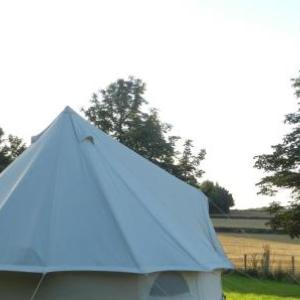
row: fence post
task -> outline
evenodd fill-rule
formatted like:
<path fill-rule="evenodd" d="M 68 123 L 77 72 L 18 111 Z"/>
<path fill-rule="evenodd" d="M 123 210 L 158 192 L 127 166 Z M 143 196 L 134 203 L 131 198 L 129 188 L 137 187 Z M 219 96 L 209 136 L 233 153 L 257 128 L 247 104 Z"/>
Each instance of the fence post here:
<path fill-rule="evenodd" d="M 244 254 L 244 268 L 246 272 L 247 269 L 247 254 Z"/>
<path fill-rule="evenodd" d="M 296 271 L 295 273 L 296 270 L 295 269 L 295 257 L 293 256 L 291 256 L 291 271 L 292 275 L 295 275 Z"/>
<path fill-rule="evenodd" d="M 264 274 L 268 274 L 270 271 L 270 252 L 269 250 L 265 250 L 262 257 L 262 266 Z"/>

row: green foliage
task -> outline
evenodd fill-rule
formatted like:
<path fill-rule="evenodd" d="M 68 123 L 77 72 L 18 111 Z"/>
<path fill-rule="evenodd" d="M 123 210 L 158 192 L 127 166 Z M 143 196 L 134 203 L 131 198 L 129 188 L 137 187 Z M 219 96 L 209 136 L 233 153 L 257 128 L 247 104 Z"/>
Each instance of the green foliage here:
<path fill-rule="evenodd" d="M 9 137 L 5 138 L 4 132 L 1 127 L 0 130 L 0 172 L 1 172 L 17 157 L 26 149 L 26 146 L 22 139 L 12 135 L 8 135 L 8 136 Z"/>
<path fill-rule="evenodd" d="M 232 196 L 229 192 L 228 190 L 223 187 L 221 187 L 218 183 L 214 184 L 213 182 L 209 181 L 203 181 L 205 182 L 201 183 L 200 188 L 206 195 L 209 199 L 209 209 L 210 213 L 229 213 L 230 209 L 230 207 L 234 206 L 234 200 Z"/>
<path fill-rule="evenodd" d="M 258 300 L 256 299 L 265 300 L 284 300 L 300 299 L 300 286 L 296 284 L 284 282 L 277 282 L 273 280 L 252 278 L 246 275 L 245 276 L 234 274 L 224 274 L 222 280 L 225 294 L 228 300 Z"/>
<path fill-rule="evenodd" d="M 175 169 L 174 175 L 186 182 L 195 186 L 197 186 L 198 182 L 197 183 L 197 178 L 201 178 L 204 173 L 204 171 L 198 168 L 202 160 L 205 158 L 206 152 L 204 149 L 200 150 L 200 151 L 197 155 L 193 155 L 192 148 L 193 147 L 192 140 L 188 139 L 184 142 L 184 149 L 177 165 L 176 165 L 174 169 Z"/>
<path fill-rule="evenodd" d="M 293 238 L 300 236 L 300 206 L 299 201 L 291 201 L 288 206 L 283 206 L 277 202 L 272 202 L 268 209 L 268 210 L 273 217 L 267 224 L 274 230 L 281 229 L 288 233 Z"/>
<path fill-rule="evenodd" d="M 273 152 L 270 154 L 266 154 L 255 156 L 255 168 L 263 170 L 267 173 L 257 184 L 260 189 L 259 193 L 273 196 L 282 188 L 286 188 L 291 190 L 294 198 L 286 208 L 281 207 L 279 203 L 271 205 L 270 210 L 274 216 L 270 223 L 273 229 L 283 229 L 293 237 L 300 237 L 300 102 L 298 102 L 298 108 L 296 112 L 289 114 L 285 116 L 285 123 L 291 126 L 291 132 L 283 137 L 282 143 L 272 146 Z M 293 79 L 293 86 L 295 89 L 296 98 L 300 99 L 300 77 Z"/>
<path fill-rule="evenodd" d="M 170 173 L 187 182 L 193 185 L 197 186 L 197 179 L 201 177 L 204 172 L 200 168 L 200 163 L 205 157 L 205 150 L 202 149 L 198 154 L 194 155 L 192 149 L 193 147 L 191 139 L 184 142 L 184 148 L 182 153 L 177 152 L 177 142 L 181 139 L 178 136 L 170 135 L 171 125 L 161 121 L 156 109 L 145 110 L 145 106 L 148 104 L 144 97 L 145 87 L 145 83 L 140 80 L 130 76 L 128 80 L 120 79 L 112 83 L 105 89 L 93 94 L 90 102 L 90 106 L 86 109 L 82 109 L 85 115 L 93 124 L 125 145 Z"/>

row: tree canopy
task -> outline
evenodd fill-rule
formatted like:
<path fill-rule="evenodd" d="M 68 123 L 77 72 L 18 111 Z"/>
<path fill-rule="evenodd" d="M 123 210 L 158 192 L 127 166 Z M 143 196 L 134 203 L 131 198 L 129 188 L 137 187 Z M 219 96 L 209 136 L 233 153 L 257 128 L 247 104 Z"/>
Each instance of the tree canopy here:
<path fill-rule="evenodd" d="M 147 106 L 148 102 L 145 100 L 144 95 L 146 87 L 145 83 L 141 80 L 130 76 L 127 80 L 123 79 L 119 79 L 112 83 L 106 88 L 99 91 L 93 94 L 90 100 L 89 107 L 81 109 L 85 115 L 93 124 L 125 145 L 167 171 L 190 184 L 197 186 L 198 180 L 202 175 L 204 171 L 200 169 L 200 163 L 205 157 L 206 151 L 202 148 L 198 153 L 194 154 L 192 140 L 188 139 L 183 142 L 183 151 L 178 151 L 178 143 L 181 138 L 171 134 L 172 125 L 162 122 L 156 109 L 149 109 Z"/>
<path fill-rule="evenodd" d="M 2 128 L 0 126 L 0 172 L 1 172 L 17 157 L 26 149 L 26 146 L 22 139 L 17 137 L 18 136 L 9 135 L 6 137 Z"/>
<path fill-rule="evenodd" d="M 211 181 L 208 181 L 208 180 L 201 183 L 200 188 L 206 195 L 209 199 L 209 209 L 210 213 L 220 214 L 229 213 L 230 209 L 230 207 L 234 206 L 234 200 L 232 195 L 228 190 L 221 186 L 217 183 L 216 184 Z"/>
<path fill-rule="evenodd" d="M 298 100 L 297 104 L 298 108 L 296 112 L 286 115 L 284 122 L 291 127 L 290 133 L 286 134 L 283 138 L 281 143 L 272 146 L 272 153 L 255 156 L 255 168 L 260 169 L 266 172 L 266 175 L 256 184 L 260 189 L 259 193 L 272 196 L 276 194 L 278 190 L 283 188 L 291 190 L 293 199 L 288 206 L 283 206 L 275 202 L 270 207 L 270 211 L 274 216 L 270 222 L 271 227 L 274 229 L 282 229 L 289 233 L 293 237 L 300 237 L 300 101 L 300 76 L 293 80 L 293 86 L 295 90 L 295 95 Z"/>

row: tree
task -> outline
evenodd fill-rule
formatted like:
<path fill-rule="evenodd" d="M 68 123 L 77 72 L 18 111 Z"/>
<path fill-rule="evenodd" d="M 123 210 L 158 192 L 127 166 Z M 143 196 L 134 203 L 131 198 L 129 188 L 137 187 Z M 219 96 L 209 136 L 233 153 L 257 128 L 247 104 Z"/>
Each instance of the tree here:
<path fill-rule="evenodd" d="M 209 199 L 209 209 L 210 213 L 215 213 L 219 214 L 228 213 L 230 212 L 230 207 L 234 206 L 234 200 L 232 194 L 230 194 L 228 190 L 223 187 L 221 187 L 218 183 L 214 184 L 212 181 L 208 181 L 208 180 L 201 183 L 200 188 L 203 192 Z"/>
<path fill-rule="evenodd" d="M 0 172 L 1 172 L 17 157 L 26 149 L 26 146 L 22 139 L 12 135 L 8 135 L 8 136 L 9 137 L 5 138 L 4 132 L 1 127 L 0 130 Z"/>
<path fill-rule="evenodd" d="M 90 102 L 90 106 L 86 109 L 82 109 L 85 115 L 93 124 L 125 145 L 170 173 L 191 184 L 197 185 L 197 179 L 200 178 L 204 171 L 200 169 L 200 163 L 205 157 L 205 150 L 202 149 L 197 155 L 192 154 L 192 141 L 187 139 L 184 143 L 184 148 L 183 153 L 179 153 L 177 149 L 177 143 L 181 137 L 170 135 L 171 125 L 160 121 L 157 109 L 144 110 L 148 103 L 144 98 L 146 86 L 144 82 L 131 76 L 127 80 L 119 79 L 111 84 L 105 89 L 93 94 Z"/>
<path fill-rule="evenodd" d="M 279 203 L 273 202 L 268 210 L 272 213 L 273 217 L 269 223 L 273 229 L 282 229 L 289 233 L 291 237 L 300 237 L 300 102 L 298 101 L 298 108 L 296 111 L 285 116 L 285 123 L 291 126 L 291 132 L 283 137 L 282 142 L 276 145 L 271 146 L 273 151 L 271 154 L 263 154 L 254 157 L 255 161 L 254 167 L 262 170 L 268 173 L 256 184 L 260 188 L 259 193 L 272 196 L 276 194 L 278 190 L 283 188 L 291 190 L 292 194 L 292 199 L 286 207 L 284 207 Z M 297 78 L 292 80 L 295 91 L 296 98 L 300 99 L 300 76 Z"/>
<path fill-rule="evenodd" d="M 200 151 L 197 155 L 193 155 L 192 149 L 193 147 L 192 140 L 188 139 L 184 141 L 184 148 L 180 158 L 179 157 L 179 162 L 176 166 L 176 169 L 174 175 L 186 182 L 192 185 L 197 186 L 198 184 L 197 178 L 201 178 L 204 173 L 203 170 L 199 169 L 199 166 L 202 160 L 205 158 L 206 152 L 204 149 L 200 150 Z"/>
<path fill-rule="evenodd" d="M 2 172 L 2 171 L 9 163 L 9 161 L 8 157 L 7 157 L 2 145 L 4 144 L 4 133 L 1 127 L 0 128 L 0 172 Z"/>

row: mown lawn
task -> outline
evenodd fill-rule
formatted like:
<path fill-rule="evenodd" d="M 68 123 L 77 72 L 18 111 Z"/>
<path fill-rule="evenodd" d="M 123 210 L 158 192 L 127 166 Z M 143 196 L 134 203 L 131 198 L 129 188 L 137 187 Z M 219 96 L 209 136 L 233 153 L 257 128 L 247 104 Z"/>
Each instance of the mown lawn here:
<path fill-rule="evenodd" d="M 229 274 L 231 275 L 223 275 L 223 288 L 228 300 L 285 300 L 300 299 L 300 285 L 289 283 L 278 282 L 269 280 L 261 280 L 249 278 L 237 275 Z"/>

